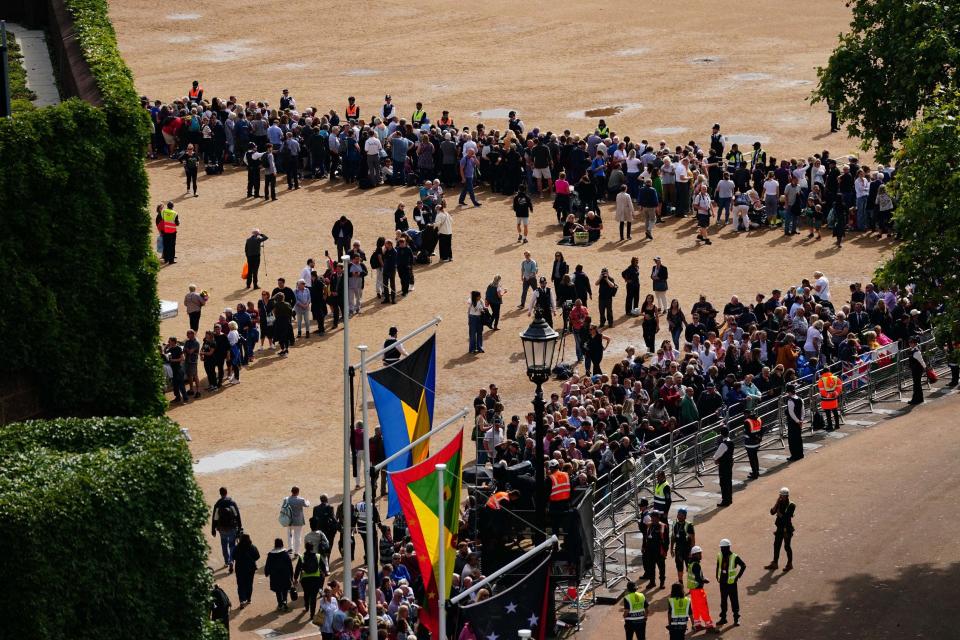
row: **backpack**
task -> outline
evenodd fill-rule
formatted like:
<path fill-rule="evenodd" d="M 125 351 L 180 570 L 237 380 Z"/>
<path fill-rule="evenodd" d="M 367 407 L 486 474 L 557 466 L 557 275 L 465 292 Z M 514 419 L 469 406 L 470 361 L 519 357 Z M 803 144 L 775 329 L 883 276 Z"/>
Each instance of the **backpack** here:
<path fill-rule="evenodd" d="M 229 503 L 218 508 L 217 515 L 217 528 L 224 531 L 234 530 L 237 526 L 237 516 L 236 509 L 233 505 Z"/>
<path fill-rule="evenodd" d="M 293 510 L 287 499 L 285 498 L 282 503 L 280 508 L 278 520 L 282 527 L 289 527 L 293 518 Z"/>
<path fill-rule="evenodd" d="M 197 117 L 192 117 L 190 121 L 189 130 L 191 132 L 200 132 L 200 119 Z"/>
<path fill-rule="evenodd" d="M 320 566 L 318 555 L 315 553 L 304 554 L 302 569 L 304 573 L 314 574 L 319 570 Z"/>

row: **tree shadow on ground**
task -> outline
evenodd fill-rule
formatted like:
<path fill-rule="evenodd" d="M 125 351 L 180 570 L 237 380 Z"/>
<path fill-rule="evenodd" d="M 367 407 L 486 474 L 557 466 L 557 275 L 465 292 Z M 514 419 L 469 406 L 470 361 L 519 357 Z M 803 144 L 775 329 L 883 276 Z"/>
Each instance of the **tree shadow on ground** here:
<path fill-rule="evenodd" d="M 824 601 L 799 604 L 781 610 L 772 616 L 763 633 L 765 640 L 795 640 L 799 638 L 869 638 L 873 640 L 912 638 L 938 638 L 957 637 L 955 623 L 946 611 L 936 612 L 945 603 L 954 598 L 960 586 L 960 561 L 945 567 L 924 563 L 901 567 L 896 578 L 886 580 L 862 573 L 851 575 L 835 581 L 833 597 L 825 597 Z"/>

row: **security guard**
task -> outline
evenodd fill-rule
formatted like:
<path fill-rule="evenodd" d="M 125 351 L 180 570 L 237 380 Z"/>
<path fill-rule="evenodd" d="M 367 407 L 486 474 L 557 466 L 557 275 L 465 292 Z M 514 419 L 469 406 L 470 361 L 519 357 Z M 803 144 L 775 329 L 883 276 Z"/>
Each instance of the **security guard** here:
<path fill-rule="evenodd" d="M 717 565 L 716 576 L 720 589 L 721 605 L 720 616 L 716 624 L 721 625 L 727 623 L 726 614 L 729 599 L 733 614 L 734 626 L 739 626 L 740 614 L 737 585 L 747 566 L 739 556 L 731 550 L 731 543 L 729 539 L 722 539 L 719 544 L 720 551 L 717 556 Z"/>
<path fill-rule="evenodd" d="M 643 553 L 643 558 L 649 581 L 647 588 L 652 589 L 655 585 L 656 573 L 659 569 L 660 583 L 660 588 L 665 588 L 666 558 L 670 544 L 670 533 L 668 527 L 659 511 L 653 510 L 651 514 L 651 521 L 644 536 Z"/>
<path fill-rule="evenodd" d="M 597 135 L 604 139 L 608 138 L 610 135 L 610 130 L 609 128 L 603 119 L 600 119 L 597 126 L 596 131 Z"/>
<path fill-rule="evenodd" d="M 571 488 L 569 476 L 566 472 L 560 470 L 558 460 L 550 460 L 548 466 L 550 473 L 551 488 L 549 496 L 549 508 L 550 520 L 555 531 L 561 531 L 563 523 L 571 495 Z"/>
<path fill-rule="evenodd" d="M 687 510 L 682 508 L 677 511 L 677 517 L 672 529 L 670 554 L 675 558 L 675 563 L 678 574 L 678 581 L 682 582 L 686 560 L 689 556 L 691 548 L 696 545 L 694 525 L 687 520 Z"/>
<path fill-rule="evenodd" d="M 752 410 L 748 410 L 746 414 L 744 437 L 744 448 L 747 454 L 752 472 L 748 476 L 749 479 L 755 479 L 759 478 L 760 472 L 758 456 L 758 452 L 762 442 L 764 430 L 761 418 Z"/>
<path fill-rule="evenodd" d="M 662 514 L 662 521 L 667 523 L 669 510 L 672 503 L 672 499 L 670 487 L 666 480 L 665 473 L 662 469 L 656 474 L 656 484 L 654 488 L 653 507 Z"/>
<path fill-rule="evenodd" d="M 784 412 L 787 424 L 787 432 L 790 455 L 788 461 L 793 462 L 803 459 L 804 455 L 802 436 L 802 427 L 804 419 L 804 410 L 803 401 L 796 392 L 797 387 L 795 382 L 790 382 L 785 385 L 787 395 Z"/>
<path fill-rule="evenodd" d="M 793 555 L 791 543 L 794 530 L 792 521 L 797 506 L 790 500 L 788 487 L 784 487 L 780 489 L 777 503 L 770 509 L 770 514 L 775 516 L 774 560 L 764 568 L 771 571 L 777 569 L 780 551 L 782 544 L 787 556 L 787 563 L 784 568 L 784 573 L 793 569 Z"/>
<path fill-rule="evenodd" d="M 178 215 L 174 209 L 174 205 L 172 201 L 168 201 L 165 208 L 160 211 L 156 218 L 156 224 L 163 238 L 163 249 L 162 258 L 165 263 L 174 265 L 176 256 L 176 244 L 178 227 L 180 223 Z"/>
<path fill-rule="evenodd" d="M 203 89 L 200 85 L 198 80 L 194 80 L 188 94 L 188 101 L 193 104 L 200 103 L 203 98 Z"/>
<path fill-rule="evenodd" d="M 687 586 L 691 602 L 692 621 L 694 630 L 707 629 L 714 629 L 714 624 L 711 617 L 704 587 L 709 582 L 703 575 L 700 562 L 702 558 L 702 548 L 695 545 L 691 550 L 691 554 L 687 563 Z"/>
<path fill-rule="evenodd" d="M 756 166 L 764 167 L 767 162 L 767 156 L 766 152 L 762 150 L 761 142 L 757 141 L 753 143 L 754 151 L 751 160 L 750 166 L 751 172 Z"/>
<path fill-rule="evenodd" d="M 826 420 L 826 431 L 833 431 L 840 427 L 838 406 L 840 397 L 842 393 L 842 381 L 829 370 L 825 370 L 818 381 L 817 385 L 820 397 L 820 407 L 824 411 Z"/>
<path fill-rule="evenodd" d="M 512 490 L 510 491 L 499 491 L 492 494 L 485 504 L 487 508 L 495 510 L 500 510 L 503 506 L 511 501 L 519 500 L 520 496 L 520 492 L 516 490 Z"/>
<path fill-rule="evenodd" d="M 672 585 L 668 605 L 669 622 L 667 628 L 670 640 L 684 640 L 688 624 L 691 618 L 691 601 L 689 597 L 684 596 L 684 590 L 681 583 L 676 583 Z"/>
<path fill-rule="evenodd" d="M 719 507 L 725 507 L 732 504 L 732 478 L 734 455 L 734 446 L 729 434 L 729 430 L 725 425 L 720 428 L 721 441 L 713 457 L 718 467 L 719 481 L 721 493 L 721 502 L 716 505 Z"/>
<path fill-rule="evenodd" d="M 623 615 L 626 640 L 632 640 L 633 636 L 636 636 L 637 640 L 645 640 L 646 612 L 649 606 L 643 593 L 638 592 L 636 583 L 628 580 L 627 587 L 627 592 L 624 598 L 624 608 Z"/>
<path fill-rule="evenodd" d="M 360 118 L 360 110 L 358 105 L 356 104 L 355 97 L 351 96 L 348 99 L 348 105 L 345 111 L 345 115 L 348 122 L 357 122 Z"/>
<path fill-rule="evenodd" d="M 421 102 L 416 102 L 416 108 L 411 117 L 412 123 L 415 129 L 419 129 L 423 123 L 424 124 L 427 119 L 427 115 L 425 111 Z"/>
<path fill-rule="evenodd" d="M 442 115 L 438 122 L 438 126 L 439 126 L 441 130 L 445 130 L 449 128 L 454 128 L 455 126 L 454 122 L 450 116 L 448 110 L 443 110 Z"/>

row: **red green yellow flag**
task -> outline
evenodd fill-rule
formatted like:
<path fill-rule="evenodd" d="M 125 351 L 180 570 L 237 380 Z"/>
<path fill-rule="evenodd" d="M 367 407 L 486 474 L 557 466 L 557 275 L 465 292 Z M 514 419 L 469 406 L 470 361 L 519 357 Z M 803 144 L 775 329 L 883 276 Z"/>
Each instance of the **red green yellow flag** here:
<path fill-rule="evenodd" d="M 455 555 L 451 539 L 458 533 L 461 484 L 463 427 L 453 440 L 442 449 L 422 462 L 405 470 L 390 473 L 401 508 L 407 521 L 411 540 L 414 545 L 427 594 L 426 612 L 421 612 L 421 620 L 434 636 L 438 637 L 438 612 L 439 603 L 449 598 Z M 444 512 L 443 523 L 439 517 L 440 507 L 439 502 L 437 464 L 446 464 L 446 471 L 443 478 Z M 439 571 L 444 571 L 446 592 L 439 597 Z M 439 567 L 439 544 L 446 548 L 445 567 Z"/>

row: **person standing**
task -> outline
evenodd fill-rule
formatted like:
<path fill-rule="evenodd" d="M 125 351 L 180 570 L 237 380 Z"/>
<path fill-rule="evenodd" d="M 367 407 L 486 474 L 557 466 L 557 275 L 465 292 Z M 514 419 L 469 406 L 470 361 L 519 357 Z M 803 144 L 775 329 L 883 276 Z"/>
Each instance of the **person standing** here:
<path fill-rule="evenodd" d="M 649 607 L 644 594 L 639 592 L 636 583 L 632 581 L 628 581 L 627 586 L 627 592 L 624 597 L 624 607 L 623 614 L 625 634 L 625 640 L 632 640 L 635 636 L 637 640 L 645 640 L 646 614 Z"/>
<path fill-rule="evenodd" d="M 654 265 L 651 270 L 651 275 L 652 285 L 656 299 L 658 314 L 662 314 L 666 312 L 669 307 L 666 293 L 668 290 L 668 268 L 662 264 L 661 258 L 658 256 L 654 258 Z"/>
<path fill-rule="evenodd" d="M 529 217 L 533 210 L 533 203 L 526 191 L 526 187 L 521 185 L 517 194 L 513 200 L 513 208 L 516 218 L 518 236 L 517 241 L 526 244 L 528 241 Z"/>
<path fill-rule="evenodd" d="M 483 346 L 483 314 L 485 307 L 480 291 L 471 291 L 470 298 L 468 305 L 468 319 L 469 351 L 471 354 L 484 353 Z"/>
<path fill-rule="evenodd" d="M 794 533 L 793 518 L 797 507 L 790 499 L 790 493 L 787 487 L 780 488 L 778 499 L 770 511 L 770 514 L 775 516 L 774 549 L 773 561 L 765 566 L 765 570 L 777 570 L 782 545 L 787 557 L 787 563 L 784 568 L 784 573 L 793 569 L 793 563 L 792 538 Z"/>
<path fill-rule="evenodd" d="M 250 142 L 247 150 L 244 155 L 244 163 L 247 168 L 247 197 L 260 198 L 260 171 L 262 164 L 261 160 L 262 154 L 257 151 L 257 146 L 255 142 Z"/>
<path fill-rule="evenodd" d="M 663 522 L 668 522 L 669 511 L 672 504 L 672 496 L 670 486 L 666 479 L 665 473 L 662 469 L 656 473 L 656 481 L 653 494 L 653 508 L 661 513 Z"/>
<path fill-rule="evenodd" d="M 693 630 L 714 629 L 714 624 L 710 615 L 708 602 L 704 586 L 709 583 L 703 574 L 701 565 L 702 555 L 702 550 L 700 546 L 694 546 L 691 550 L 690 557 L 687 564 L 687 585 L 691 605 Z"/>
<path fill-rule="evenodd" d="M 350 251 L 354 229 L 351 221 L 343 214 L 334 224 L 331 231 L 331 234 L 335 243 L 337 254 L 337 258 L 341 258 Z"/>
<path fill-rule="evenodd" d="M 188 314 L 190 330 L 198 331 L 202 307 L 206 304 L 207 300 L 202 294 L 197 292 L 197 285 L 191 283 L 188 287 L 188 292 L 185 296 L 184 301 L 184 307 Z"/>
<path fill-rule="evenodd" d="M 234 569 L 235 550 L 237 546 L 237 534 L 242 527 L 242 523 L 239 508 L 235 501 L 228 494 L 227 487 L 220 487 L 219 492 L 220 497 L 214 505 L 211 526 L 211 535 L 215 538 L 219 532 L 224 561 L 229 573 L 233 573 Z M 240 597 L 241 603 L 245 600 Z"/>
<path fill-rule="evenodd" d="M 438 241 L 439 259 L 443 262 L 449 262 L 453 260 L 452 245 L 452 218 L 441 202 L 437 209 L 433 225 L 437 229 Z"/>
<path fill-rule="evenodd" d="M 624 241 L 624 227 L 626 227 L 626 239 L 632 239 L 631 232 L 631 228 L 635 213 L 633 199 L 628 191 L 628 185 L 622 185 L 615 201 L 615 216 L 619 224 L 620 241 Z"/>
<path fill-rule="evenodd" d="M 252 283 L 253 289 L 259 289 L 258 276 L 261 261 L 262 251 L 262 244 L 269 238 L 260 232 L 259 228 L 254 228 L 246 241 L 244 250 L 248 268 L 247 273 L 246 288 L 250 288 Z"/>
<path fill-rule="evenodd" d="M 273 144 L 268 143 L 264 152 L 260 159 L 262 165 L 264 169 L 264 200 L 276 200 L 276 180 L 277 168 L 276 159 L 273 150 Z"/>
<path fill-rule="evenodd" d="M 491 329 L 495 331 L 498 329 L 501 307 L 503 301 L 503 297 L 506 293 L 506 289 L 501 286 L 502 278 L 498 273 L 487 287 L 484 298 L 486 304 L 491 312 Z"/>
<path fill-rule="evenodd" d="M 285 159 L 284 166 L 289 190 L 299 189 L 300 169 L 300 144 L 298 140 L 294 135 L 292 131 L 287 131 L 283 143 L 283 151 L 281 155 Z"/>
<path fill-rule="evenodd" d="M 721 493 L 721 502 L 716 505 L 719 507 L 725 507 L 732 504 L 732 479 L 734 455 L 734 446 L 729 434 L 729 429 L 725 426 L 721 426 L 719 432 L 721 437 L 721 441 L 713 457 L 718 467 L 719 481 Z"/>
<path fill-rule="evenodd" d="M 721 609 L 717 625 L 727 624 L 726 614 L 729 602 L 733 614 L 734 626 L 739 626 L 740 613 L 737 585 L 745 570 L 746 566 L 742 559 L 731 548 L 731 543 L 729 539 L 722 539 L 719 544 L 720 548 L 717 558 L 716 578 L 720 587 Z"/>
<path fill-rule="evenodd" d="M 530 252 L 524 251 L 524 259 L 521 263 L 521 281 L 522 289 L 520 303 L 517 308 L 522 309 L 526 306 L 526 302 L 528 290 L 536 288 L 537 284 L 538 265 L 536 261 L 531 258 Z"/>
<path fill-rule="evenodd" d="M 603 354 L 610 341 L 610 337 L 602 334 L 598 326 L 590 323 L 586 339 L 581 338 L 586 359 L 585 366 L 585 374 L 590 375 L 592 370 L 593 374 L 598 375 L 602 374 L 600 366 L 603 358 Z"/>
<path fill-rule="evenodd" d="M 324 576 L 322 555 L 314 549 L 314 545 L 310 542 L 306 542 L 304 554 L 300 555 L 294 572 L 294 581 L 299 580 L 303 590 L 303 598 L 304 610 L 309 612 L 311 621 L 316 613 L 317 597 L 323 585 Z"/>
<path fill-rule="evenodd" d="M 270 590 L 275 593 L 277 601 L 277 610 L 288 611 L 287 599 L 293 584 L 293 578 L 294 572 L 291 557 L 283 547 L 283 542 L 282 538 L 276 538 L 273 549 L 268 553 L 264 568 L 264 575 L 269 578 Z"/>
<path fill-rule="evenodd" d="M 649 582 L 646 589 L 654 589 L 656 574 L 659 572 L 661 590 L 665 586 L 666 568 L 666 557 L 669 551 L 670 543 L 670 532 L 664 515 L 659 511 L 655 509 L 650 513 L 651 521 L 644 535 L 644 541 L 643 552 L 644 556 L 649 557 Z"/>
<path fill-rule="evenodd" d="M 635 256 L 631 258 L 630 265 L 622 271 L 621 276 L 625 283 L 626 292 L 625 297 L 625 314 L 630 315 L 634 315 L 638 308 L 639 304 L 640 283 L 639 282 L 640 274 L 638 257 Z"/>
<path fill-rule="evenodd" d="M 670 555 L 675 558 L 675 565 L 677 570 L 678 582 L 682 582 L 687 558 L 689 557 L 691 549 L 696 545 L 694 525 L 687 518 L 687 510 L 683 508 L 678 509 L 676 520 L 673 525 L 670 546 Z"/>
<path fill-rule="evenodd" d="M 598 287 L 599 313 L 599 328 L 603 328 L 607 323 L 612 329 L 613 325 L 613 299 L 618 291 L 618 286 L 610 276 L 607 268 L 601 268 L 600 277 L 596 283 Z"/>
<path fill-rule="evenodd" d="M 302 337 L 303 325 L 306 324 L 306 337 L 310 338 L 310 317 L 312 305 L 311 293 L 309 288 L 307 288 L 305 280 L 299 279 L 297 282 L 295 292 L 295 311 L 297 326 L 297 338 Z"/>
<path fill-rule="evenodd" d="M 188 195 L 192 188 L 194 197 L 198 197 L 197 190 L 197 182 L 200 159 L 196 153 L 193 144 L 188 144 L 183 160 L 183 164 L 186 178 L 186 192 Z"/>
<path fill-rule="evenodd" d="M 802 427 L 804 419 L 804 410 L 803 401 L 796 392 L 796 383 L 788 382 L 785 387 L 787 394 L 785 405 L 785 415 L 787 423 L 788 441 L 790 456 L 787 460 L 792 462 L 802 459 L 804 455 L 802 437 Z"/>
<path fill-rule="evenodd" d="M 291 555 L 295 556 L 299 554 L 300 549 L 302 529 L 305 524 L 304 512 L 304 508 L 310 506 L 309 501 L 301 497 L 299 487 L 293 485 L 290 496 L 284 499 L 281 509 L 281 525 L 285 526 L 286 530 L 288 546 Z M 287 525 L 283 525 L 283 520 L 287 521 Z"/>
<path fill-rule="evenodd" d="M 174 209 L 174 205 L 172 201 L 168 201 L 165 208 L 163 208 L 159 211 L 155 221 L 158 229 L 163 239 L 163 245 L 162 260 L 167 264 L 174 264 L 176 261 L 176 247 L 177 233 L 180 222 L 177 212 Z"/>
<path fill-rule="evenodd" d="M 689 622 L 692 616 L 691 598 L 684 596 L 683 585 L 679 582 L 672 585 L 670 596 L 668 599 L 668 613 L 669 619 L 667 628 L 669 635 L 669 640 L 684 640 Z"/>
<path fill-rule="evenodd" d="M 234 572 L 236 577 L 239 606 L 242 609 L 251 602 L 253 591 L 253 583 L 257 568 L 257 562 L 260 558 L 260 552 L 253 543 L 249 534 L 243 533 L 239 537 L 236 549 L 233 556 L 235 568 Z"/>
<path fill-rule="evenodd" d="M 388 350 L 384 353 L 382 361 L 384 366 L 390 366 L 399 362 L 401 358 L 409 355 L 402 343 L 398 341 L 398 328 L 392 325 L 388 330 L 388 335 L 383 344 L 383 348 Z"/>
<path fill-rule="evenodd" d="M 164 358 L 171 369 L 172 378 L 171 382 L 175 399 L 183 404 L 187 404 L 189 399 L 185 384 L 185 377 L 184 366 L 185 360 L 184 349 L 175 336 L 168 338 L 167 344 L 164 348 Z"/>
<path fill-rule="evenodd" d="M 912 396 L 908 404 L 915 405 L 924 403 L 924 398 L 922 386 L 922 378 L 926 371 L 927 367 L 918 340 L 915 336 L 911 336 L 908 340 L 909 349 L 908 352 L 908 358 L 912 381 Z"/>
<path fill-rule="evenodd" d="M 344 313 L 349 313 L 351 317 L 360 313 L 362 304 L 362 295 L 365 277 L 367 274 L 366 266 L 361 262 L 361 256 L 357 254 L 353 254 L 349 265 L 347 274 L 348 280 L 348 307 Z"/>
<path fill-rule="evenodd" d="M 380 280 L 382 287 L 382 293 L 378 292 L 378 296 L 382 296 L 381 304 L 388 304 L 396 303 L 397 249 L 395 249 L 392 240 L 385 240 L 382 248 L 371 256 L 371 265 L 375 265 L 378 260 L 381 267 L 378 270 L 380 274 Z"/>
<path fill-rule="evenodd" d="M 826 422 L 826 431 L 832 431 L 838 429 L 840 425 L 840 416 L 838 407 L 840 395 L 842 394 L 842 381 L 837 377 L 827 368 L 817 382 L 817 386 L 820 398 L 820 407 L 825 414 Z"/>
<path fill-rule="evenodd" d="M 401 236 L 397 242 L 396 250 L 396 256 L 397 272 L 399 276 L 401 289 L 401 296 L 406 297 L 410 291 L 415 290 L 414 283 L 413 267 L 415 259 L 414 252 L 410 245 L 410 241 L 405 236 Z"/>
<path fill-rule="evenodd" d="M 713 243 L 709 238 L 709 227 L 712 215 L 712 202 L 708 193 L 708 188 L 706 184 L 700 184 L 693 198 L 693 204 L 696 217 L 696 222 L 698 230 L 696 238 L 697 243 L 702 242 L 707 245 L 711 245 Z"/>
<path fill-rule="evenodd" d="M 551 327 L 553 327 L 553 317 L 556 312 L 556 299 L 554 291 L 547 284 L 546 277 L 540 277 L 539 282 L 539 287 L 533 290 L 528 311 L 528 316 L 533 316 L 535 309 L 539 315 Z"/>
<path fill-rule="evenodd" d="M 476 151 L 472 148 L 467 148 L 466 153 L 460 161 L 460 176 L 463 183 L 463 187 L 459 197 L 459 206 L 465 205 L 465 199 L 468 193 L 475 208 L 482 206 L 477 200 L 474 191 L 474 181 L 476 169 L 480 164 L 476 157 Z"/>
<path fill-rule="evenodd" d="M 752 410 L 748 410 L 746 414 L 744 430 L 744 445 L 749 461 L 751 472 L 748 476 L 749 479 L 759 479 L 760 471 L 758 456 L 758 452 L 762 442 L 764 429 L 761 418 Z"/>
<path fill-rule="evenodd" d="M 645 237 L 649 240 L 653 239 L 652 233 L 658 218 L 657 212 L 660 204 L 660 197 L 656 189 L 654 188 L 652 179 L 647 178 L 644 182 L 644 185 L 639 189 L 637 200 L 645 221 Z"/>

